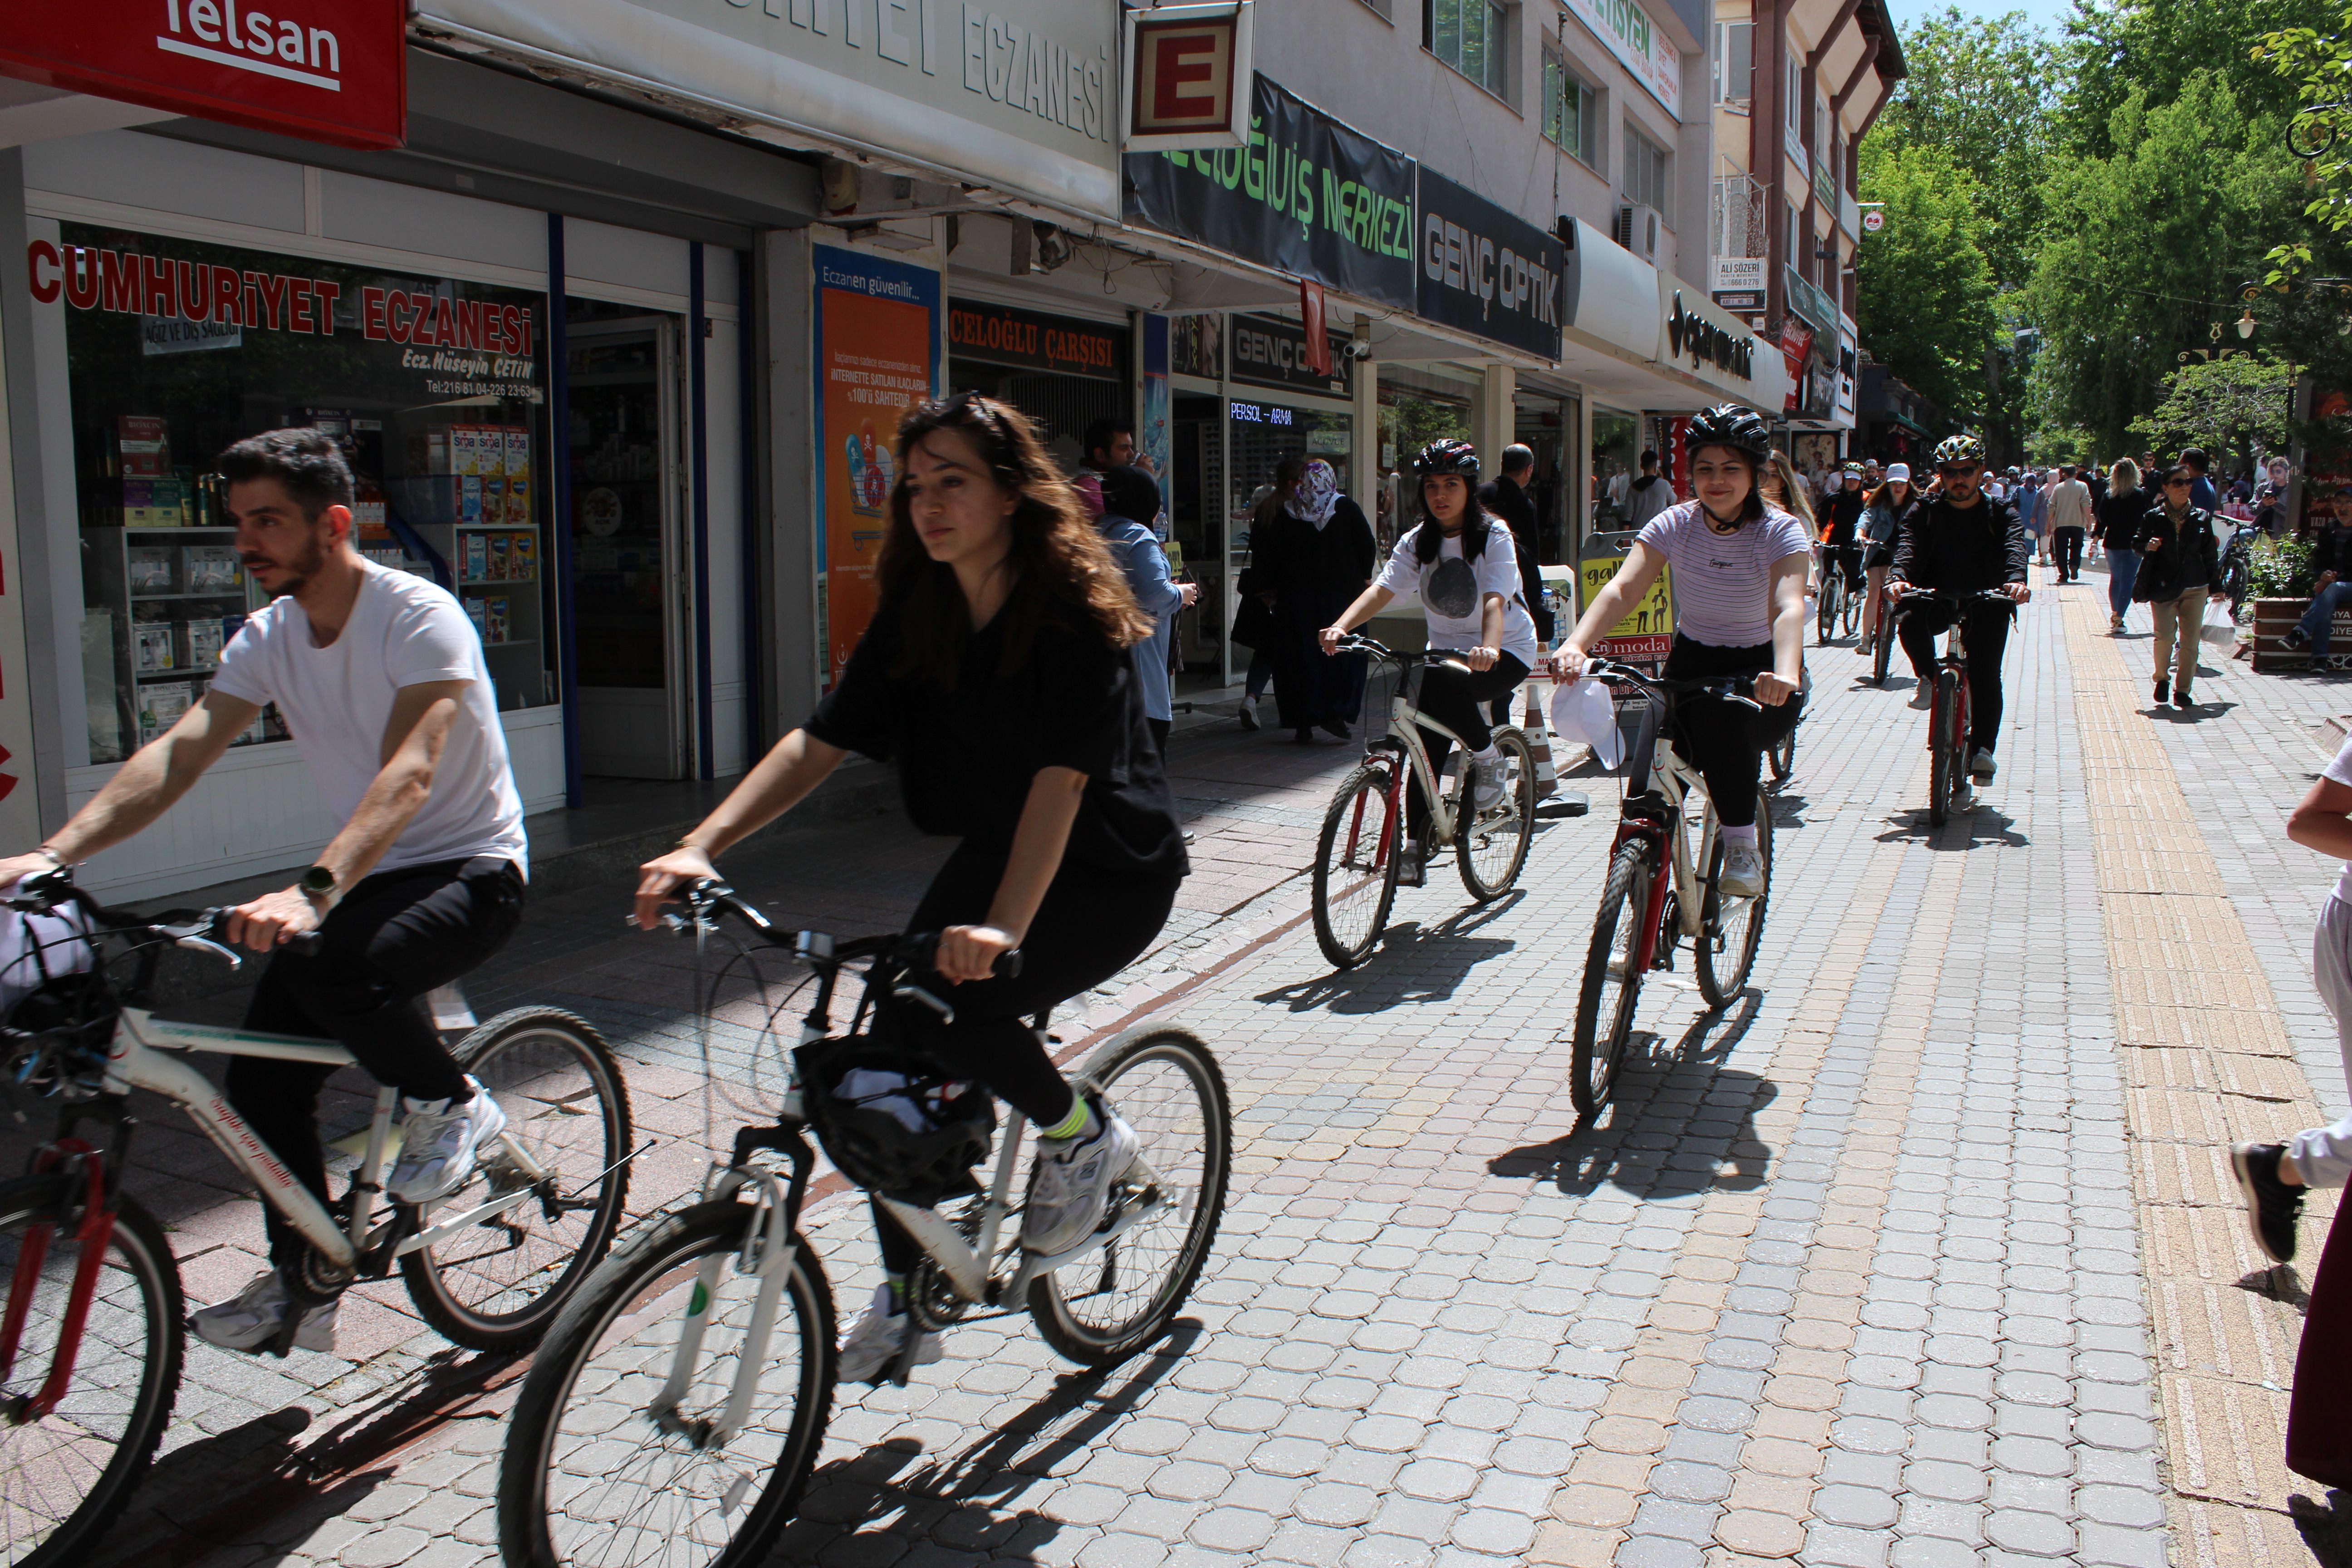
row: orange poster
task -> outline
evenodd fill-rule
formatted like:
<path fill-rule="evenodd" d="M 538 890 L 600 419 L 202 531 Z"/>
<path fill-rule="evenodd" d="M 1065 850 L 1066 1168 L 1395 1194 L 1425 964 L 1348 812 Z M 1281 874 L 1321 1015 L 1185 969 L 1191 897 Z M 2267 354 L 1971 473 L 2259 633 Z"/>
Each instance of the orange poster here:
<path fill-rule="evenodd" d="M 892 443 L 904 409 L 932 395 L 939 363 L 940 290 L 937 271 L 820 245 L 814 247 L 818 296 L 815 364 L 819 388 L 816 439 L 819 532 L 819 637 L 826 657 L 821 684 L 832 687 L 870 620 L 877 599 L 876 571 L 889 521 L 889 502 L 896 475 Z"/>

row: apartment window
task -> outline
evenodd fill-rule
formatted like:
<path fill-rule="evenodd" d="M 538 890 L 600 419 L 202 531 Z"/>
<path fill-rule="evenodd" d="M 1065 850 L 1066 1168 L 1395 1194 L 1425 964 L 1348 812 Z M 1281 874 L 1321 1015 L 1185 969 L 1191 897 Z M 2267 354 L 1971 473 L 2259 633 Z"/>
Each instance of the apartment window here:
<path fill-rule="evenodd" d="M 1598 111 L 1601 95 L 1572 70 L 1561 56 L 1547 48 L 1542 60 L 1543 135 L 1590 165 L 1599 163 Z"/>
<path fill-rule="evenodd" d="M 1828 100 L 1818 98 L 1815 104 L 1814 132 L 1811 147 L 1820 157 L 1828 158 L 1832 151 L 1832 141 L 1829 129 L 1830 114 Z"/>
<path fill-rule="evenodd" d="M 1716 104 L 1733 106 L 1744 111 L 1753 98 L 1753 44 L 1755 26 L 1752 22 L 1717 23 L 1713 83 L 1713 100 Z"/>
<path fill-rule="evenodd" d="M 1786 237 L 1784 247 L 1784 259 L 1801 273 L 1805 270 L 1805 252 L 1808 247 L 1805 242 L 1801 214 L 1794 206 L 1784 206 Z"/>
<path fill-rule="evenodd" d="M 1668 153 L 1628 124 L 1624 132 L 1623 192 L 1630 202 L 1649 206 L 1663 214 L 1668 210 Z"/>
<path fill-rule="evenodd" d="M 1786 123 L 1789 130 L 1801 135 L 1802 129 L 1801 106 L 1804 96 L 1801 68 L 1798 62 L 1794 47 L 1790 45 L 1784 58 L 1783 101 L 1785 105 Z"/>
<path fill-rule="evenodd" d="M 1428 0 L 1424 12 L 1426 34 L 1423 45 L 1452 68 L 1497 96 L 1506 96 L 1507 45 L 1507 7 L 1491 0 Z"/>

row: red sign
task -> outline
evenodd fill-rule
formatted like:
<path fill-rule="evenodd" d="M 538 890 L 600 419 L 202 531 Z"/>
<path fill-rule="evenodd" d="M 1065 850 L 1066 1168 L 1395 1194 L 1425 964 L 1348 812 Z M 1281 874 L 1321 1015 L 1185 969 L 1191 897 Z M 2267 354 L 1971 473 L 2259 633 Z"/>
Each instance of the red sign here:
<path fill-rule="evenodd" d="M 1232 0 L 1189 4 L 1180 3 L 1127 11 L 1128 44 L 1132 73 L 1127 96 L 1126 151 L 1141 152 L 1243 146 L 1247 141 L 1253 81 L 1253 6 Z"/>
<path fill-rule="evenodd" d="M 1302 279 L 1299 283 L 1302 320 L 1305 339 L 1302 351 L 1302 363 L 1315 375 L 1328 379 L 1332 373 L 1330 342 L 1326 335 L 1324 289 L 1319 283 Z"/>
<path fill-rule="evenodd" d="M 404 141 L 404 0 L 262 0 L 295 15 L 264 12 L 241 0 L 124 0 L 113 5 L 12 5 L 0 37 L 0 73 L 37 83 L 317 141 L 368 150 L 399 146 Z"/>

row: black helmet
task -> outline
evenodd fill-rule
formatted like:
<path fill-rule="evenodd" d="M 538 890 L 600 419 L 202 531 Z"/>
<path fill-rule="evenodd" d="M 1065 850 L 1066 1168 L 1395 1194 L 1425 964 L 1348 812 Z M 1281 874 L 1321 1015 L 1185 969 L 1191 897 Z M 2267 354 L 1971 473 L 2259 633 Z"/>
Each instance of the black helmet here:
<path fill-rule="evenodd" d="M 1415 478 L 1422 479 L 1438 475 L 1458 474 L 1474 485 L 1480 471 L 1475 447 L 1469 442 L 1453 438 L 1444 438 L 1428 443 L 1412 459 L 1412 468 Z"/>
<path fill-rule="evenodd" d="M 1727 447 L 1747 454 L 1760 464 L 1769 459 L 1770 437 L 1767 423 L 1755 412 L 1739 405 L 1727 404 L 1706 409 L 1691 419 L 1685 435 L 1685 450 L 1694 453 L 1707 446 Z"/>
<path fill-rule="evenodd" d="M 971 1168 L 987 1160 L 995 1122 L 992 1100 L 978 1083 L 950 1080 L 936 1065 L 901 1047 L 866 1037 L 820 1043 L 798 1049 L 804 1110 L 826 1154 L 849 1180 L 868 1191 L 928 1206 L 954 1194 L 977 1191 Z"/>

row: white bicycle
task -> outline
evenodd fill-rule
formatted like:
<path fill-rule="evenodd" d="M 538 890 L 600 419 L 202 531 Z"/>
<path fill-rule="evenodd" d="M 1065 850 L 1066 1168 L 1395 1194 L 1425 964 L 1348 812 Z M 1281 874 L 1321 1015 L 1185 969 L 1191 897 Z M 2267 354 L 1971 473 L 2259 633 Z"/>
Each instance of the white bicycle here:
<path fill-rule="evenodd" d="M 170 924 L 104 908 L 58 873 L 28 880 L 7 906 L 32 916 L 74 910 L 67 935 L 29 952 L 37 983 L 0 1027 L 9 1098 L 38 1093 L 61 1102 L 57 1135 L 36 1152 L 28 1175 L 0 1184 L 0 1274 L 8 1281 L 0 1328 L 0 1563 L 32 1568 L 84 1562 L 145 1472 L 172 1414 L 184 1354 L 184 1300 L 163 1227 L 121 1184 L 136 1125 L 125 1097 L 146 1089 L 181 1109 L 309 1245 L 274 1354 L 286 1355 L 304 1310 L 398 1266 L 417 1311 L 444 1336 L 472 1350 L 513 1350 L 534 1342 L 608 1248 L 624 1212 L 633 1136 L 625 1086 L 607 1046 L 587 1022 L 557 1008 L 518 1008 L 470 1030 L 451 1053 L 499 1101 L 509 1123 L 467 1185 L 428 1208 L 378 1202 L 385 1163 L 394 1155 L 394 1090 L 379 1089 L 361 1164 L 343 1197 L 323 1205 L 236 1115 L 221 1090 L 178 1053 L 199 1051 L 347 1067 L 354 1058 L 331 1042 L 162 1020 L 145 1007 L 165 947 L 193 948 L 237 965 L 241 958 L 218 940 L 220 910 Z M 103 1129 L 104 1148 L 76 1133 L 85 1123 Z M 128 962 L 134 975 L 119 988 L 110 972 Z"/>

